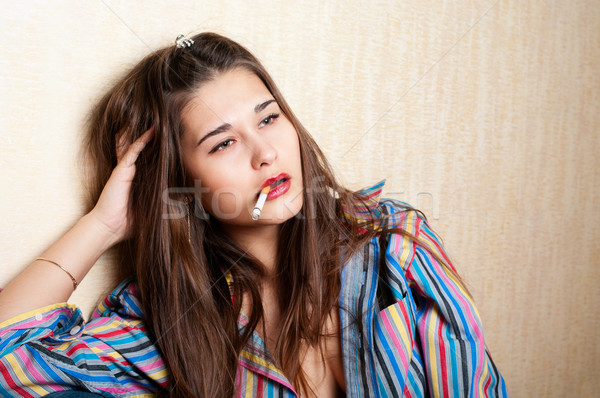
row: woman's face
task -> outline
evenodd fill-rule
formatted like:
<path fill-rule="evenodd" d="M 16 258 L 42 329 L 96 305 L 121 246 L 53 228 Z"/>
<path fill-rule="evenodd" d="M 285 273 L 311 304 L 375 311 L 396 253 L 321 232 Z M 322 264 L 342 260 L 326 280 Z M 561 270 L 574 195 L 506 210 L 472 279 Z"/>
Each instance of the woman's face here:
<path fill-rule="evenodd" d="M 255 74 L 243 68 L 238 68 L 219 75 L 199 88 L 182 113 L 184 132 L 182 139 L 184 165 L 190 177 L 194 179 L 196 190 L 206 211 L 230 227 L 238 226 L 242 227 L 279 224 L 296 215 L 303 206 L 303 181 L 298 136 L 292 124 L 281 111 L 273 96 Z M 270 185 L 271 189 L 259 219 L 253 222 L 251 214 L 261 190 L 266 185 Z"/>

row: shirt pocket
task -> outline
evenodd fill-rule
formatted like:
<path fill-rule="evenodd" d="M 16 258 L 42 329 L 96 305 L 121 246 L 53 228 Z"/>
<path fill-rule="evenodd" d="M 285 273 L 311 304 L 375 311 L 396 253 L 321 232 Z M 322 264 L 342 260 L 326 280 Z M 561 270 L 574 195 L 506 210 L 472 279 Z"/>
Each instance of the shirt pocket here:
<path fill-rule="evenodd" d="M 373 356 L 376 371 L 382 383 L 381 387 L 387 391 L 403 391 L 411 362 L 414 342 L 414 319 L 411 308 L 411 296 L 407 295 L 402 299 L 383 309 L 376 316 L 374 322 L 374 351 Z"/>

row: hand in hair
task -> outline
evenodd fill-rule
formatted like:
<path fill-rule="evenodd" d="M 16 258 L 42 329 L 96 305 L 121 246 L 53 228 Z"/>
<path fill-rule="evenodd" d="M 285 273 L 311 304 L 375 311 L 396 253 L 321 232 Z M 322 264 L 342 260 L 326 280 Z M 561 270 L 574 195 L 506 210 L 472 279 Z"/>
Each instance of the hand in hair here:
<path fill-rule="evenodd" d="M 105 186 L 97 203 L 91 212 L 82 217 L 74 226 L 40 256 L 46 260 L 37 259 L 9 283 L 0 294 L 0 323 L 16 315 L 52 304 L 64 302 L 70 297 L 75 285 L 73 279 L 80 282 L 101 255 L 114 244 L 124 239 L 130 234 L 131 222 L 128 216 L 130 189 L 136 170 L 135 163 L 140 153 L 153 136 L 151 128 L 129 146 L 125 147 L 123 139 L 117 140 L 122 144 L 117 149 L 118 162 Z"/>
<path fill-rule="evenodd" d="M 128 148 L 125 144 L 125 135 L 123 131 L 117 139 L 117 145 L 116 149 L 118 162 L 103 190 L 97 203 L 89 214 L 98 220 L 114 238 L 113 244 L 121 241 L 127 238 L 131 235 L 131 218 L 128 211 L 131 185 L 136 171 L 136 167 L 135 163 L 139 155 L 146 145 L 153 137 L 153 128 L 150 128 L 134 142 Z"/>

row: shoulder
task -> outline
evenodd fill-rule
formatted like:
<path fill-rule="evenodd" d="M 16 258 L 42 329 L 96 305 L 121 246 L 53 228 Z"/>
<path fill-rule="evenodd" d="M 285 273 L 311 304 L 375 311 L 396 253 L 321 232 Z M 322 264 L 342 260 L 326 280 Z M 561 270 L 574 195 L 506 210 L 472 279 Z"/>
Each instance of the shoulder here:
<path fill-rule="evenodd" d="M 382 227 L 389 231 L 384 234 L 383 238 L 386 243 L 385 251 L 387 256 L 391 256 L 397 260 L 397 266 L 406 271 L 413 264 L 416 255 L 421 254 L 436 261 L 441 260 L 452 268 L 451 262 L 446 253 L 441 239 L 431 227 L 423 213 L 409 204 L 404 202 L 392 199 L 381 199 L 377 208 Z"/>
<path fill-rule="evenodd" d="M 384 221 L 381 226 L 385 228 L 400 228 L 409 232 L 420 224 L 425 218 L 423 214 L 408 203 L 394 199 L 382 197 L 385 184 L 385 179 L 374 185 L 354 192 L 355 200 L 348 206 L 343 204 L 344 215 L 347 219 L 352 217 L 357 219 L 363 221 L 375 218 Z"/>
<path fill-rule="evenodd" d="M 427 221 L 423 213 L 409 204 L 395 199 L 385 198 L 380 198 L 377 208 L 377 215 L 382 221 L 382 226 L 386 228 L 386 229 L 397 228 L 407 232 L 415 236 L 418 235 L 420 229 Z"/>
<path fill-rule="evenodd" d="M 402 263 L 406 265 L 406 261 L 410 261 L 414 255 L 416 245 L 438 253 L 441 249 L 441 241 L 429 225 L 424 214 L 408 203 L 394 199 L 382 197 L 385 179 L 372 186 L 355 192 L 357 200 L 349 206 L 345 206 L 344 216 L 348 219 L 352 218 L 357 222 L 375 221 L 375 228 L 390 231 L 379 235 L 376 239 L 387 242 L 387 254 L 397 256 L 403 259 Z"/>

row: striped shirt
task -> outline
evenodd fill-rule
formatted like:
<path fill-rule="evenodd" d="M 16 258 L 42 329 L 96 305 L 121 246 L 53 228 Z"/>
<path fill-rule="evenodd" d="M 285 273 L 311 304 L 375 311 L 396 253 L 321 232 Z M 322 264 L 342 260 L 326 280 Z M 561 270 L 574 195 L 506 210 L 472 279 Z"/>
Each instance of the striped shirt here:
<path fill-rule="evenodd" d="M 469 296 L 432 254 L 444 259 L 447 265 L 452 266 L 439 241 L 423 217 L 402 202 L 379 199 L 383 182 L 363 192 L 369 199 L 365 206 L 388 218 L 388 226 L 400 227 L 420 239 L 422 246 L 402 234 L 391 234 L 372 240 L 346 262 L 341 273 L 342 286 L 339 299 L 341 336 L 346 396 L 354 397 L 508 397 L 506 385 L 485 346 L 479 315 Z M 88 322 L 84 322 L 81 311 L 69 304 L 56 304 L 23 314 L 0 324 L 0 395 L 10 397 L 40 397 L 55 391 L 78 389 L 115 397 L 150 396 L 168 385 L 168 371 L 144 324 L 135 282 L 130 280 L 122 283 L 98 306 Z M 260 335 L 255 331 L 240 355 L 236 381 L 238 397 L 297 397 L 294 387 L 275 363 Z M 238 326 L 243 327 L 245 320 L 241 315 Z"/>

